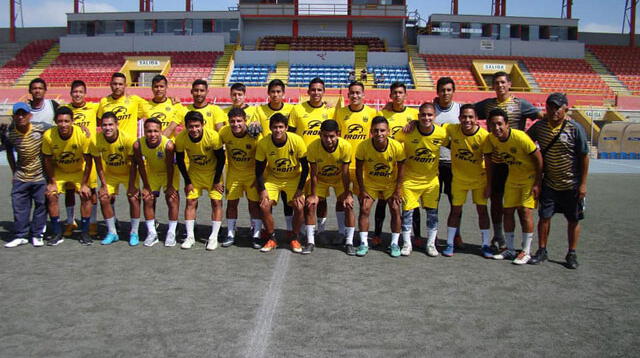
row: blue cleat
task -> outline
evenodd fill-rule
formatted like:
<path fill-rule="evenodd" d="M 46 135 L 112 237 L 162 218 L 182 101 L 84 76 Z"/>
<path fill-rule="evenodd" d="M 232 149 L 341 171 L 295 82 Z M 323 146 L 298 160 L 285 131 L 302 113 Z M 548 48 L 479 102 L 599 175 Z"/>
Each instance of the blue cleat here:
<path fill-rule="evenodd" d="M 482 256 L 487 259 L 492 259 L 493 257 L 493 253 L 491 247 L 487 245 L 483 245 L 481 249 Z"/>
<path fill-rule="evenodd" d="M 103 238 L 103 239 L 101 242 L 102 245 L 109 245 L 117 241 L 119 241 L 119 238 L 117 234 L 109 233 Z"/>
<path fill-rule="evenodd" d="M 137 246 L 139 243 L 139 237 L 137 233 L 130 233 L 129 244 L 131 246 Z"/>
<path fill-rule="evenodd" d="M 393 257 L 398 257 L 401 255 L 401 251 L 400 247 L 396 244 L 392 244 L 390 247 L 390 256 Z"/>
<path fill-rule="evenodd" d="M 447 243 L 447 247 L 442 251 L 442 255 L 448 257 L 452 257 L 454 253 L 454 245 L 448 244 Z"/>
<path fill-rule="evenodd" d="M 356 256 L 361 257 L 365 256 L 368 252 L 369 251 L 369 247 L 366 245 L 361 244 L 357 249 L 356 252 Z"/>

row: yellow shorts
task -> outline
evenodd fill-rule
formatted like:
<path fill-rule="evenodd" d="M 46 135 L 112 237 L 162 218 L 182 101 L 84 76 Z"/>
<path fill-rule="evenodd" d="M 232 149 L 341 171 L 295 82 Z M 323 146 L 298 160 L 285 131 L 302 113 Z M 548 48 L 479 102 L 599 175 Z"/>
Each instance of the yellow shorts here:
<path fill-rule="evenodd" d="M 484 193 L 486 185 L 486 183 L 478 185 L 470 185 L 457 182 L 453 179 L 451 192 L 453 197 L 452 200 L 452 206 L 463 206 L 466 201 L 468 191 L 472 191 L 472 195 L 473 203 L 477 205 L 487 205 L 488 199 L 484 197 Z"/>
<path fill-rule="evenodd" d="M 350 166 L 349 170 L 351 185 L 351 190 L 354 195 L 358 195 L 359 193 L 359 188 L 356 176 L 355 168 L 351 168 Z"/>
<path fill-rule="evenodd" d="M 259 197 L 257 189 L 255 185 L 255 176 L 253 173 L 242 176 L 235 173 L 227 173 L 225 186 L 226 188 L 226 192 L 227 200 L 237 200 L 246 195 L 247 200 L 256 202 L 259 201 Z"/>
<path fill-rule="evenodd" d="M 56 178 L 57 192 L 62 193 L 66 190 L 74 190 L 79 193 L 83 177 L 83 171 L 69 173 L 61 171 L 55 171 L 54 174 Z M 97 174 L 94 167 L 91 171 L 88 183 L 89 188 L 94 189 L 97 187 Z"/>
<path fill-rule="evenodd" d="M 330 188 L 333 188 L 335 193 L 336 197 L 340 196 L 344 191 L 344 187 L 341 178 L 338 180 L 328 182 L 322 181 L 318 181 L 316 187 L 316 195 L 321 198 L 326 198 L 330 196 Z M 305 186 L 305 191 L 306 195 L 310 195 L 311 191 L 310 186 L 310 179 Z"/>
<path fill-rule="evenodd" d="M 533 196 L 531 192 L 534 183 L 533 181 L 526 183 L 510 183 L 508 180 L 505 186 L 505 190 L 503 200 L 503 208 L 508 208 L 521 207 L 530 208 L 532 209 L 537 207 L 537 203 Z"/>
<path fill-rule="evenodd" d="M 193 170 L 188 172 L 190 178 L 194 189 L 187 194 L 187 199 L 198 199 L 202 195 L 202 191 L 207 191 L 210 199 L 217 200 L 222 200 L 222 194 L 216 190 L 212 189 L 213 183 L 214 173 L 205 173 Z"/>
<path fill-rule="evenodd" d="M 107 190 L 109 195 L 115 195 L 119 194 L 119 186 L 122 185 L 128 190 L 129 182 L 129 175 L 117 175 L 104 172 L 105 177 Z M 136 188 L 139 188 L 139 177 L 137 174 L 134 184 Z"/>
<path fill-rule="evenodd" d="M 294 197 L 296 192 L 299 181 L 298 177 L 292 178 L 286 181 L 267 178 L 265 182 L 265 190 L 267 190 L 268 195 L 269 199 L 277 203 L 279 199 L 280 192 L 285 192 L 287 200 L 291 201 Z"/>
<path fill-rule="evenodd" d="M 168 184 L 167 183 L 167 176 L 166 172 L 159 172 L 155 173 L 147 173 L 148 177 L 149 185 L 152 192 L 160 192 L 163 188 L 166 189 Z M 180 174 L 177 166 L 174 166 L 174 170 L 172 184 L 175 190 L 179 190 L 180 184 Z"/>
<path fill-rule="evenodd" d="M 408 180 L 404 182 L 402 188 L 403 206 L 403 210 L 406 211 L 412 210 L 421 206 L 429 208 L 437 208 L 440 194 L 439 178 L 436 176 L 430 180 L 422 182 Z"/>
<path fill-rule="evenodd" d="M 388 187 L 383 188 L 379 187 L 368 187 L 366 182 L 364 183 L 365 187 L 365 191 L 375 200 L 376 199 L 381 199 L 388 200 L 393 194 L 395 190 L 395 185 L 391 185 Z"/>

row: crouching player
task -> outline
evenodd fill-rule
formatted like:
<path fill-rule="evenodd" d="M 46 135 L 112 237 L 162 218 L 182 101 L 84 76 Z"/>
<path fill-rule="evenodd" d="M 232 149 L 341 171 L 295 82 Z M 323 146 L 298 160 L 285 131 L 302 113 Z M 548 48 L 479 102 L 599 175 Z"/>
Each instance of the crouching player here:
<path fill-rule="evenodd" d="M 310 254 L 314 249 L 315 245 L 314 230 L 316 223 L 316 210 L 319 203 L 323 203 L 326 208 L 326 199 L 329 194 L 329 190 L 332 186 L 337 198 L 336 209 L 345 213 L 346 235 L 346 242 L 348 253 L 355 254 L 353 239 L 355 228 L 355 220 L 353 212 L 353 199 L 350 189 L 349 165 L 351 161 L 352 150 L 351 146 L 346 140 L 339 137 L 339 128 L 337 122 L 333 120 L 325 120 L 320 126 L 320 138 L 311 142 L 307 150 L 307 155 L 310 166 L 311 177 L 309 184 L 306 202 L 305 215 L 307 242 L 302 252 L 304 254 Z"/>
<path fill-rule="evenodd" d="M 370 133 L 372 138 L 364 141 L 359 144 L 356 151 L 356 176 L 360 190 L 359 191 L 360 208 L 359 219 L 359 233 L 361 242 L 355 254 L 361 257 L 366 255 L 368 251 L 368 234 L 370 209 L 375 199 L 382 199 L 388 202 L 391 215 L 391 227 L 392 235 L 390 249 L 391 257 L 398 257 L 401 253 L 398 244 L 401 227 L 401 209 L 400 205 L 402 199 L 403 163 L 405 159 L 405 154 L 401 144 L 393 139 L 388 138 L 389 132 L 389 127 L 387 119 L 381 116 L 377 116 L 372 119 Z"/>
<path fill-rule="evenodd" d="M 203 190 L 207 190 L 211 202 L 212 210 L 212 231 L 206 247 L 207 250 L 215 250 L 218 246 L 218 233 L 221 226 L 222 210 L 222 197 L 224 189 L 221 179 L 225 161 L 224 150 L 218 133 L 214 130 L 205 126 L 201 112 L 191 111 L 185 115 L 185 128 L 176 139 L 176 162 L 185 182 L 185 193 L 187 197 L 185 212 L 185 224 L 187 232 L 187 237 L 180 247 L 184 249 L 190 249 L 195 243 L 195 237 L 194 230 L 198 200 Z M 188 171 L 185 164 L 185 154 L 189 159 L 189 166 Z"/>
<path fill-rule="evenodd" d="M 143 245 L 148 247 L 152 246 L 158 242 L 158 236 L 156 231 L 155 218 L 156 202 L 163 187 L 168 210 L 168 228 L 165 240 L 165 246 L 172 247 L 176 245 L 176 230 L 179 211 L 179 194 L 177 190 L 179 186 L 179 174 L 174 162 L 175 145 L 172 141 L 162 134 L 162 122 L 158 119 L 153 117 L 144 121 L 144 136 L 133 143 L 133 154 L 142 182 L 142 195 L 144 206 L 144 212 L 148 233 Z"/>
<path fill-rule="evenodd" d="M 401 131 L 397 132 L 396 139 L 404 144 L 404 150 L 406 158 L 404 166 L 404 181 L 402 185 L 403 204 L 402 219 L 402 237 L 404 242 L 400 255 L 407 256 L 412 252 L 411 233 L 414 214 L 413 210 L 423 205 L 427 215 L 427 253 L 431 256 L 436 256 L 435 242 L 437 234 L 438 222 L 438 205 L 440 189 L 438 171 L 440 153 L 440 147 L 448 145 L 448 141 L 445 129 L 434 124 L 435 116 L 435 106 L 431 103 L 424 103 L 419 107 L 418 123 L 411 131 L 405 134 Z"/>
<path fill-rule="evenodd" d="M 98 192 L 103 216 L 107 226 L 108 232 L 101 243 L 107 245 L 119 240 L 116 227 L 113 203 L 121 185 L 126 187 L 130 210 L 131 222 L 131 230 L 128 243 L 133 247 L 139 244 L 138 229 L 140 218 L 140 206 L 138 184 L 138 177 L 136 173 L 136 168 L 132 160 L 133 153 L 132 149 L 135 138 L 132 138 L 124 132 L 119 130 L 117 116 L 112 112 L 105 112 L 101 118 L 101 125 L 102 133 L 97 134 L 96 141 L 91 150 L 96 167 L 97 173 L 101 186 Z"/>
<path fill-rule="evenodd" d="M 492 133 L 485 142 L 484 151 L 487 158 L 486 162 L 490 163 L 489 157 L 493 152 L 509 166 L 509 173 L 506 181 L 503 208 L 505 236 L 507 249 L 501 253 L 494 256 L 494 260 L 511 259 L 514 264 L 526 264 L 531 259 L 530 252 L 533 235 L 533 213 L 540 190 L 543 163 L 542 156 L 532 139 L 524 131 L 510 128 L 507 113 L 500 109 L 494 109 L 489 114 L 488 125 Z M 516 256 L 514 245 L 514 238 L 515 222 L 514 215 L 517 208 L 523 232 L 522 244 L 523 250 Z M 488 175 L 489 188 L 491 183 L 491 171 L 489 168 Z"/>

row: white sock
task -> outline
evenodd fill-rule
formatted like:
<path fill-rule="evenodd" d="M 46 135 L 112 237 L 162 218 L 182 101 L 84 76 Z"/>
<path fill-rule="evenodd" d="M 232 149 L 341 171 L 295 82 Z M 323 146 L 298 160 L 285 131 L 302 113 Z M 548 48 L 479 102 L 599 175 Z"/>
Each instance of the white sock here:
<path fill-rule="evenodd" d="M 235 231 L 236 223 L 237 219 L 227 219 L 228 232 L 226 236 L 234 238 L 235 236 Z"/>
<path fill-rule="evenodd" d="M 212 221 L 212 231 L 209 238 L 210 240 L 212 239 L 217 240 L 219 232 L 222 222 L 220 221 Z"/>
<path fill-rule="evenodd" d="M 398 244 L 400 233 L 392 233 L 391 236 L 391 245 L 398 245 Z"/>
<path fill-rule="evenodd" d="M 167 233 L 173 233 L 175 235 L 177 225 L 177 221 L 169 221 L 168 224 L 168 228 Z"/>
<path fill-rule="evenodd" d="M 427 246 L 434 247 L 435 247 L 435 242 L 437 235 L 438 230 L 436 229 L 428 229 L 427 236 L 428 240 L 427 242 Z"/>
<path fill-rule="evenodd" d="M 260 236 L 260 232 L 262 228 L 262 220 L 258 219 L 251 219 L 252 224 L 253 228 L 253 238 L 257 238 Z"/>
<path fill-rule="evenodd" d="M 73 206 L 68 206 L 67 205 L 66 210 L 67 215 L 66 224 L 71 224 L 74 222 L 75 218 L 74 213 L 75 215 L 75 207 Z"/>
<path fill-rule="evenodd" d="M 456 235 L 456 232 L 458 228 L 454 227 L 448 227 L 447 240 L 447 244 L 449 245 L 453 245 L 454 243 L 454 239 Z"/>
<path fill-rule="evenodd" d="M 292 223 L 293 217 L 291 216 L 285 216 L 286 227 L 287 231 L 292 231 L 293 229 Z"/>
<path fill-rule="evenodd" d="M 188 238 L 189 237 L 195 237 L 194 232 L 195 220 L 185 220 L 185 224 Z"/>
<path fill-rule="evenodd" d="M 327 219 L 326 217 L 321 217 L 323 218 L 318 218 L 317 225 L 317 232 L 319 233 L 324 232 Z"/>
<path fill-rule="evenodd" d="M 140 218 L 131 218 L 131 233 L 136 233 L 137 235 L 138 231 L 140 222 Z"/>
<path fill-rule="evenodd" d="M 355 231 L 355 227 L 347 227 L 346 230 L 346 240 L 345 244 L 349 245 L 353 245 L 353 239 Z"/>
<path fill-rule="evenodd" d="M 494 224 L 494 236 L 498 238 L 505 238 L 505 234 L 503 232 L 503 228 L 502 223 L 498 223 L 500 224 Z"/>
<path fill-rule="evenodd" d="M 314 235 L 315 225 L 305 225 L 306 229 L 307 242 L 311 244 L 315 244 L 315 239 Z"/>
<path fill-rule="evenodd" d="M 338 211 L 337 213 L 336 211 L 336 216 L 338 228 L 338 231 L 341 235 L 345 234 L 345 212 L 343 211 Z"/>
<path fill-rule="evenodd" d="M 514 245 L 514 240 L 515 236 L 514 232 L 505 232 L 506 245 L 508 250 L 513 251 L 515 250 Z"/>
<path fill-rule="evenodd" d="M 523 233 L 523 237 L 522 241 L 523 251 L 527 254 L 529 255 L 531 251 L 531 245 L 533 237 L 533 233 Z"/>
<path fill-rule="evenodd" d="M 367 246 L 368 248 L 368 231 L 364 231 L 366 232 L 359 232 L 360 239 L 361 243 L 361 245 Z"/>
<path fill-rule="evenodd" d="M 153 235 L 157 236 L 156 228 L 155 227 L 155 219 L 149 219 L 151 220 L 146 220 L 146 224 L 147 230 L 149 235 Z"/>
<path fill-rule="evenodd" d="M 97 203 L 96 205 L 92 205 L 92 208 L 90 216 L 90 223 L 93 224 L 97 223 L 97 210 L 98 208 Z"/>
<path fill-rule="evenodd" d="M 109 233 L 113 234 L 117 234 L 117 232 L 115 222 L 115 217 L 112 217 L 108 219 L 105 219 L 105 222 L 107 226 L 108 230 Z"/>
<path fill-rule="evenodd" d="M 489 240 L 490 230 L 488 229 L 480 229 L 482 241 L 482 246 L 489 246 L 490 244 L 490 238 Z"/>
<path fill-rule="evenodd" d="M 411 231 L 402 231 L 403 246 L 407 247 L 412 247 L 411 238 Z M 393 237 L 393 234 L 392 235 Z"/>

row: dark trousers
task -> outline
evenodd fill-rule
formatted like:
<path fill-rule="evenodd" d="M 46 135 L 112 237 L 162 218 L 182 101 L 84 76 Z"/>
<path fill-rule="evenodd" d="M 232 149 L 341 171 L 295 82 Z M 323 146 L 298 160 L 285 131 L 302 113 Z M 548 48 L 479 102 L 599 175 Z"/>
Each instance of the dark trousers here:
<path fill-rule="evenodd" d="M 452 196 L 451 192 L 452 178 L 453 177 L 452 173 L 451 162 L 440 162 L 439 167 L 439 172 L 440 194 L 445 193 L 447 196 L 450 204 L 452 201 Z"/>
<path fill-rule="evenodd" d="M 11 194 L 14 217 L 14 238 L 42 237 L 46 221 L 46 210 L 45 197 L 46 183 L 44 180 L 39 182 L 25 182 L 13 180 L 12 190 Z M 33 213 L 32 219 L 31 214 L 32 204 L 34 208 Z"/>

